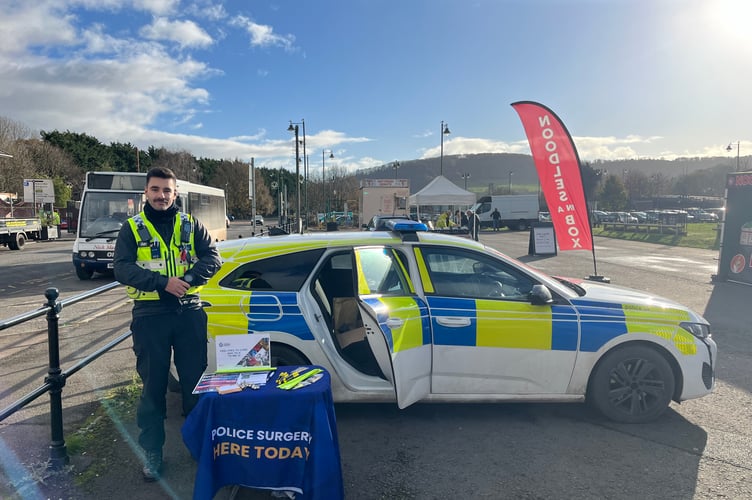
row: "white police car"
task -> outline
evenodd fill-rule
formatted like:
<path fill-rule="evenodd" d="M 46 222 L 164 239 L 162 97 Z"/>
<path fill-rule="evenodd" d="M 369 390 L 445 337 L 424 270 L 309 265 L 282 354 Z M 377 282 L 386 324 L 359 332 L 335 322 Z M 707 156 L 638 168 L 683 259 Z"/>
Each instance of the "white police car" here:
<path fill-rule="evenodd" d="M 671 400 L 679 401 L 704 396 L 713 390 L 717 348 L 710 336 L 708 322 L 698 314 L 674 302 L 632 290 L 594 282 L 556 280 L 475 241 L 451 236 L 419 231 L 424 225 L 411 221 L 391 221 L 393 231 L 324 233 L 243 239 L 223 242 L 219 246 L 225 265 L 200 293 L 207 306 L 210 336 L 270 332 L 273 365 L 319 364 L 330 370 L 335 401 L 397 401 L 401 409 L 417 401 L 489 402 L 494 401 L 587 401 L 606 416 L 620 422 L 645 422 L 662 415 Z"/>

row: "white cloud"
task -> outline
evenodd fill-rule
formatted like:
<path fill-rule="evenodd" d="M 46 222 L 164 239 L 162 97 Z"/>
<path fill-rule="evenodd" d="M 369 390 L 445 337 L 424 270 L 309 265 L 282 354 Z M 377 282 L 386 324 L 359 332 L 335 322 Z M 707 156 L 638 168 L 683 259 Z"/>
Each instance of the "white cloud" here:
<path fill-rule="evenodd" d="M 250 36 L 250 42 L 252 46 L 266 47 L 269 46 L 278 46 L 290 51 L 294 49 L 295 36 L 291 35 L 279 35 L 274 33 L 272 26 L 258 24 L 244 16 L 237 16 L 231 21 L 231 25 L 243 28 Z"/>
<path fill-rule="evenodd" d="M 22 64 L 24 63 L 15 59 L 18 57 L 24 57 L 29 46 L 43 47 L 55 45 L 72 45 L 78 42 L 75 28 L 72 24 L 73 16 L 58 8 L 53 5 L 43 4 L 37 5 L 31 2 L 17 2 L 15 6 L 3 7 L 3 12 L 0 18 L 0 33 L 2 33 L 2 43 L 0 43 L 0 67 L 11 62 Z"/>
<path fill-rule="evenodd" d="M 209 34 L 192 21 L 171 21 L 163 17 L 153 19 L 153 23 L 140 29 L 140 34 L 144 37 L 151 40 L 166 40 L 178 43 L 182 48 L 189 47 L 205 47 L 210 45 L 214 42 Z"/>
<path fill-rule="evenodd" d="M 445 156 L 452 155 L 490 153 L 509 153 L 516 152 L 508 144 L 503 142 L 480 138 L 470 138 L 457 136 L 449 140 L 444 139 L 443 150 Z M 421 156 L 421 159 L 441 156 L 441 146 L 440 144 L 435 147 L 429 148 L 424 150 Z"/>
<path fill-rule="evenodd" d="M 180 3 L 180 0 L 132 0 L 133 7 L 158 15 L 164 15 L 175 11 Z M 98 0 L 93 0 L 94 5 L 101 2 Z M 117 0 L 110 0 L 114 3 L 118 3 L 122 4 L 124 2 L 117 2 Z"/>
<path fill-rule="evenodd" d="M 221 3 L 215 3 L 211 0 L 203 0 L 187 5 L 184 12 L 189 15 L 201 19 L 216 21 L 227 18 L 228 14 L 224 7 Z"/>

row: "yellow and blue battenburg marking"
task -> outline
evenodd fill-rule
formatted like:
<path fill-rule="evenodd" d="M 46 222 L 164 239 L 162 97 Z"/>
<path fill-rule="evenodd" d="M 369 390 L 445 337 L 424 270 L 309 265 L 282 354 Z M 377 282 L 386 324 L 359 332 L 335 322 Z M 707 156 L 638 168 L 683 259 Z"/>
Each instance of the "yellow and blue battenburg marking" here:
<path fill-rule="evenodd" d="M 438 345 L 448 345 L 573 351 L 577 349 L 578 332 L 576 311 L 572 307 L 556 305 L 549 308 L 536 307 L 524 302 L 510 302 L 461 298 L 429 297 L 428 304 L 431 311 L 434 343 Z M 455 318 L 461 322 L 450 326 L 443 324 L 439 318 Z"/>
<path fill-rule="evenodd" d="M 638 332 L 661 337 L 674 344 L 679 352 L 686 355 L 696 355 L 696 345 L 693 336 L 678 326 L 680 322 L 691 320 L 688 312 L 684 310 L 657 306 L 598 302 L 588 300 L 576 299 L 571 301 L 580 314 L 581 328 L 581 351 L 592 352 L 599 350 L 602 346 L 614 338 L 621 335 Z"/>
<path fill-rule="evenodd" d="M 250 294 L 249 308 L 246 314 L 248 322 L 248 332 L 270 330 L 285 332 L 298 337 L 302 340 L 314 340 L 313 335 L 304 317 L 297 299 L 297 292 L 261 292 L 255 291 Z"/>
<path fill-rule="evenodd" d="M 696 354 L 696 344 L 692 335 L 678 326 L 680 322 L 690 320 L 689 313 L 679 309 L 579 300 L 572 301 L 572 305 L 534 306 L 525 302 L 501 301 L 464 298 L 428 297 L 434 345 L 446 345 L 572 351 L 579 350 L 585 352 L 595 352 L 616 337 L 636 332 L 659 336 L 674 344 L 682 354 L 691 355 Z"/>
<path fill-rule="evenodd" d="M 378 296 L 380 297 L 360 297 L 376 314 L 380 329 L 384 332 L 391 352 L 395 353 L 413 348 L 431 344 L 431 333 L 427 307 L 424 301 L 417 296 L 403 297 Z M 402 324 L 398 329 L 389 327 L 389 318 L 402 320 Z"/>

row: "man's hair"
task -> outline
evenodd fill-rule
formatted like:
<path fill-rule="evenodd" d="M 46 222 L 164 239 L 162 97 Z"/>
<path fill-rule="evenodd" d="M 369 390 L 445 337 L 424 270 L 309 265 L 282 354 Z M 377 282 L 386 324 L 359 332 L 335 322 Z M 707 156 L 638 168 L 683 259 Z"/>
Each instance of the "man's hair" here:
<path fill-rule="evenodd" d="M 165 167 L 152 167 L 148 172 L 146 178 L 146 184 L 148 185 L 150 178 L 155 177 L 165 179 L 173 179 L 177 184 L 177 177 L 173 171 L 169 168 Z"/>

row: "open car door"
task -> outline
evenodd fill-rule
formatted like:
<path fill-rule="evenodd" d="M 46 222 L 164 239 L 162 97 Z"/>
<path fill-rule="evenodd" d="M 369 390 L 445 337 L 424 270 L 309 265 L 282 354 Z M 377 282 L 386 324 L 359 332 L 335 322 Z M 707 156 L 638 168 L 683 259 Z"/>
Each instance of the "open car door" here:
<path fill-rule="evenodd" d="M 432 357 L 430 326 L 426 304 L 416 294 L 399 255 L 394 250 L 383 247 L 369 247 L 355 250 L 357 273 L 358 298 L 368 343 L 383 373 L 392 383 L 395 389 L 398 406 L 404 408 L 426 397 L 430 392 Z"/>

